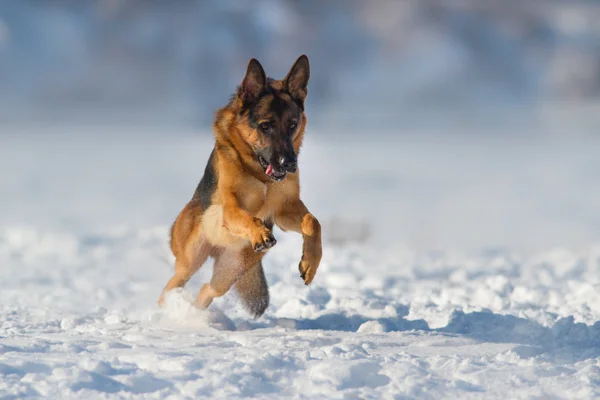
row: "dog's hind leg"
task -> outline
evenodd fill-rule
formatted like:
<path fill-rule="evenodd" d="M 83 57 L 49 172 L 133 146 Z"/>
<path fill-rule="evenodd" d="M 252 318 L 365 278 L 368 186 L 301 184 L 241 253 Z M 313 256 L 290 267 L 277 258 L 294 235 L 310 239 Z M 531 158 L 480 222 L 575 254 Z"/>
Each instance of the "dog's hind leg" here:
<path fill-rule="evenodd" d="M 163 305 L 165 296 L 167 292 L 175 288 L 183 287 L 205 262 L 209 256 L 212 246 L 207 240 L 198 227 L 187 239 L 183 249 L 176 257 L 174 276 L 167 283 L 158 301 L 159 305 Z"/>
<path fill-rule="evenodd" d="M 256 318 L 260 317 L 265 311 L 269 304 L 269 296 L 268 287 L 261 261 L 248 269 L 235 283 L 235 289 L 243 303 L 247 311 Z"/>
<path fill-rule="evenodd" d="M 210 283 L 204 284 L 201 289 L 196 299 L 196 303 L 199 308 L 207 308 L 212 302 L 214 298 L 222 296 L 252 267 L 256 266 L 260 261 L 264 253 L 256 253 L 249 245 L 240 250 L 234 249 L 225 249 L 219 254 L 215 258 L 213 273 Z"/>

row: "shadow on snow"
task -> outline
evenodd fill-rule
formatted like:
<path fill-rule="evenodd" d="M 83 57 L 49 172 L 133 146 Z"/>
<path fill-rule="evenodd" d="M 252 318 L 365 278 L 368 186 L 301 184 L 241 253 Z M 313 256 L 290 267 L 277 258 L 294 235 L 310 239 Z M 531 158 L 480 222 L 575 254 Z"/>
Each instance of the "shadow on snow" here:
<path fill-rule="evenodd" d="M 550 356 L 561 362 L 569 363 L 591 358 L 600 357 L 600 320 L 591 326 L 581 323 L 575 323 L 572 316 L 562 318 L 550 327 L 544 326 L 535 321 L 510 315 L 496 314 L 490 311 L 485 311 L 466 313 L 459 311 L 454 312 L 449 322 L 445 327 L 433 329 L 423 320 L 408 320 L 404 317 L 407 313 L 408 307 L 399 311 L 399 317 L 375 319 L 360 315 L 326 314 L 314 319 L 304 319 L 270 318 L 263 322 L 256 321 L 250 322 L 241 329 L 253 329 L 270 328 L 276 326 L 299 330 L 315 330 L 356 332 L 363 323 L 375 321 L 387 332 L 420 331 L 467 337 L 481 342 L 502 343 L 512 343 L 518 345 L 513 349 L 520 357 Z"/>

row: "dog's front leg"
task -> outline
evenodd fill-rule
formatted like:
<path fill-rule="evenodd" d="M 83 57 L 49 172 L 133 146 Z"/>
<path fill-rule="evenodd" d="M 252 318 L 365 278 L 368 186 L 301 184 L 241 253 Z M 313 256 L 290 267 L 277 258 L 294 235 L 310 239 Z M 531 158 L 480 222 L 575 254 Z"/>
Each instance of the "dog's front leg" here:
<path fill-rule="evenodd" d="M 291 202 L 287 202 L 285 207 L 275 215 L 275 223 L 284 231 L 288 230 L 301 233 L 303 237 L 303 252 L 299 267 L 300 274 L 306 285 L 311 283 L 319 266 L 322 255 L 321 227 L 318 221 L 308 210 L 301 200 L 299 199 Z"/>
<path fill-rule="evenodd" d="M 253 216 L 247 211 L 241 208 L 234 194 L 230 194 L 223 197 L 223 221 L 226 229 L 233 235 L 249 239 L 255 252 L 265 251 L 272 247 L 276 244 L 276 240 L 273 235 L 271 230 L 264 225 L 263 221 Z"/>

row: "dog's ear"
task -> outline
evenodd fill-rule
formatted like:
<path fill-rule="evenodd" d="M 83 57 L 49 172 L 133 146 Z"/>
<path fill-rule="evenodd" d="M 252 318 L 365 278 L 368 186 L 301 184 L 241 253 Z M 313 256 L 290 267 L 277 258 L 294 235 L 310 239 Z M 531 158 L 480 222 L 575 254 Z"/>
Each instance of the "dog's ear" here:
<path fill-rule="evenodd" d="M 257 60 L 253 58 L 249 62 L 245 76 L 238 90 L 238 95 L 243 102 L 246 103 L 256 100 L 260 94 L 264 91 L 267 79 L 263 67 Z"/>
<path fill-rule="evenodd" d="M 308 57 L 305 55 L 301 55 L 296 61 L 290 70 L 284 81 L 285 88 L 292 97 L 303 102 L 307 96 L 307 87 L 310 76 L 310 69 Z"/>

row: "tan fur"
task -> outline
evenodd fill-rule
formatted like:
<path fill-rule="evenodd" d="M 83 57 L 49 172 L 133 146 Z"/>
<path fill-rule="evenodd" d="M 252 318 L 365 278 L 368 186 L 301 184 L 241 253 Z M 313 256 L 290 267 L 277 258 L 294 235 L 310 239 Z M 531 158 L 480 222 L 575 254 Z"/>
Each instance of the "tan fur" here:
<path fill-rule="evenodd" d="M 256 317 L 262 315 L 268 306 L 269 302 L 269 298 L 268 287 L 261 263 L 259 262 L 253 266 L 249 267 L 247 271 L 236 281 L 235 286 L 236 291 L 246 307 L 247 311 L 251 313 Z"/>
<path fill-rule="evenodd" d="M 262 315 L 268 304 L 268 290 L 261 261 L 266 252 L 254 249 L 268 249 L 275 244 L 272 232 L 264 222 L 273 222 L 283 230 L 297 232 L 303 235 L 303 254 L 299 266 L 300 274 L 307 286 L 314 278 L 321 259 L 321 229 L 318 221 L 308 210 L 300 199 L 299 171 L 288 173 L 286 179 L 280 182 L 272 181 L 266 174 L 256 158 L 255 151 L 268 145 L 267 139 L 251 126 L 248 115 L 243 113 L 243 101 L 239 95 L 225 107 L 217 111 L 213 128 L 216 140 L 213 166 L 218 176 L 217 186 L 211 197 L 210 205 L 205 211 L 196 198 L 189 202 L 178 215 L 172 230 L 171 248 L 176 258 L 175 274 L 165 287 L 158 303 L 163 304 L 165 292 L 177 287 L 182 287 L 210 256 L 215 259 L 212 280 L 202 286 L 196 301 L 198 307 L 207 308 L 214 298 L 224 295 L 234 285 L 240 297 L 250 312 L 256 316 Z M 284 102 L 292 102 L 292 94 L 303 102 L 306 96 L 306 87 L 298 87 L 298 80 L 308 82 L 308 61 L 300 57 L 284 81 L 270 80 L 269 84 Z M 292 142 L 295 153 L 299 153 L 306 125 L 306 116 L 302 110 Z M 269 111 L 264 104 L 270 104 L 268 98 L 256 107 L 259 115 L 266 115 Z M 299 68 L 303 65 L 300 61 L 305 62 L 306 69 Z M 302 70 L 294 72 L 294 68 Z"/>

